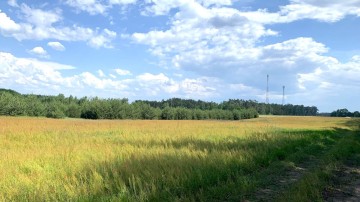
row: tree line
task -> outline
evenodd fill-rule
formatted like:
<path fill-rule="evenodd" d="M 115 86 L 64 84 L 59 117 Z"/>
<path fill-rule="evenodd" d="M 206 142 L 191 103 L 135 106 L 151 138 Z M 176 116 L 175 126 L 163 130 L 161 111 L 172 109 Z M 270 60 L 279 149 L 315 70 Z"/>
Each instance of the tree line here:
<path fill-rule="evenodd" d="M 232 120 L 248 119 L 258 117 L 257 111 L 253 108 L 239 108 L 230 110 L 226 109 L 221 109 L 217 107 L 209 107 L 208 109 L 200 108 L 189 108 L 184 105 L 172 106 L 165 104 L 160 107 L 151 106 L 148 101 L 136 101 L 130 104 L 128 99 L 103 99 L 96 97 L 92 98 L 86 97 L 79 98 L 71 96 L 66 97 L 62 94 L 55 96 L 51 96 L 27 94 L 21 94 L 12 90 L 0 89 L 0 115 L 13 116 L 43 116 L 51 118 L 63 118 L 68 117 L 73 118 L 96 119 L 151 119 L 174 120 L 201 120 L 205 119 Z"/>
<path fill-rule="evenodd" d="M 318 110 L 315 106 L 309 107 L 301 105 L 284 105 L 259 103 L 254 100 L 248 100 L 232 99 L 218 103 L 198 100 L 174 98 L 166 100 L 157 101 L 137 100 L 131 103 L 126 98 L 122 99 L 103 99 L 96 97 L 86 97 L 78 98 L 73 96 L 65 97 L 62 93 L 56 96 L 52 96 L 28 94 L 21 94 L 12 90 L 0 89 L 0 115 L 19 116 L 44 116 L 52 118 L 61 118 L 68 117 L 73 118 L 96 119 L 151 119 L 174 120 L 198 120 L 207 119 L 230 120 L 235 120 L 255 118 L 260 114 L 287 115 L 312 116 L 316 115 Z"/>
<path fill-rule="evenodd" d="M 219 109 L 226 110 L 249 109 L 251 108 L 256 110 L 259 114 L 266 115 L 283 115 L 306 116 L 316 116 L 318 112 L 318 108 L 314 106 L 295 105 L 289 104 L 283 105 L 277 104 L 271 103 L 273 104 L 260 103 L 255 100 L 230 99 L 228 101 L 224 101 L 220 103 L 211 102 L 207 102 L 199 100 L 198 101 L 190 99 L 171 98 L 173 99 L 158 101 L 134 101 L 137 102 L 144 102 L 148 104 L 153 107 L 159 108 L 163 108 L 164 106 L 179 107 L 184 107 L 190 109 L 199 109 L 204 110 Z"/>
<path fill-rule="evenodd" d="M 360 117 L 360 113 L 359 111 L 351 112 L 347 109 L 345 108 L 343 109 L 339 109 L 335 111 L 331 112 L 330 116 L 335 117 Z"/>

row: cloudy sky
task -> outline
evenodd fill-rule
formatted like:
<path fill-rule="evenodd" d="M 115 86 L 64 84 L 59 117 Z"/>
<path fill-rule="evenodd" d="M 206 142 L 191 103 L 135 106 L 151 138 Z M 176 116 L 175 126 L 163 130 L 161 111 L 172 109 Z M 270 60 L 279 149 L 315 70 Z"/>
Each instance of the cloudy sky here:
<path fill-rule="evenodd" d="M 24 93 L 46 94 L 55 95 L 60 93 L 78 96 L 93 96 L 119 98 L 159 100 L 174 97 L 198 99 L 218 102 L 229 99 L 254 99 L 264 103 L 266 91 L 266 74 L 270 76 L 269 84 L 270 102 L 282 103 L 282 86 L 285 86 L 286 103 L 317 106 L 322 113 L 340 108 L 347 108 L 351 111 L 360 110 L 360 0 L 339 1 L 335 0 L 274 0 L 270 1 L 258 0 L 56 0 L 50 1 L 36 0 L 1 0 L 0 5 L 0 88 L 9 88 Z"/>

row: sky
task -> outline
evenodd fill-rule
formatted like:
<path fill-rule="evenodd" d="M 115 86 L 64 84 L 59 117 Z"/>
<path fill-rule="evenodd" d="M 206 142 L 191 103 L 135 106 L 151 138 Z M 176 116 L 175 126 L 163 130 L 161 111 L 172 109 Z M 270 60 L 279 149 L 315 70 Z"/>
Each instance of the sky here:
<path fill-rule="evenodd" d="M 160 100 L 174 97 L 219 102 L 230 99 L 249 99 L 266 102 L 267 75 L 269 75 L 269 102 L 282 104 L 283 86 L 285 86 L 285 103 L 317 106 L 320 112 L 329 112 L 346 107 L 350 111 L 360 110 L 360 0 L 339 1 L 335 0 L 274 0 L 270 1 L 258 0 L 54 0 L 50 1 L 36 0 L 1 0 L 0 5 L 0 88 L 12 89 L 22 93 L 30 93 L 48 95 L 62 94 L 66 95 L 108 98 L 127 98 L 131 101 L 138 100 Z"/>

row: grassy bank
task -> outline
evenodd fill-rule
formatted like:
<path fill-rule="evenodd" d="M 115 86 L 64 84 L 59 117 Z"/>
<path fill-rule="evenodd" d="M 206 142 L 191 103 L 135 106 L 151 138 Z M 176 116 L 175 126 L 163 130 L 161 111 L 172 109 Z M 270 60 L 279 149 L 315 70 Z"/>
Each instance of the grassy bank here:
<path fill-rule="evenodd" d="M 99 201 L 103 200 L 126 201 L 208 201 L 221 200 L 237 201 L 246 199 L 258 200 L 259 190 L 265 188 L 286 173 L 307 162 L 315 162 L 309 166 L 309 171 L 293 183 L 287 183 L 285 188 L 281 185 L 272 184 L 273 193 L 270 197 L 292 197 L 312 190 L 302 188 L 311 174 L 318 176 L 317 182 L 312 182 L 318 193 L 326 184 L 327 178 L 322 178 L 323 168 L 340 163 L 348 156 L 360 152 L 358 145 L 359 141 L 356 135 L 358 121 L 352 119 L 308 117 L 262 117 L 255 120 L 235 121 L 90 121 L 71 119 L 59 120 L 36 118 L 13 118 L 1 117 L 0 125 L 0 201 L 14 200 L 45 201 L 64 200 Z M 308 197 L 317 199 L 316 192 Z"/>

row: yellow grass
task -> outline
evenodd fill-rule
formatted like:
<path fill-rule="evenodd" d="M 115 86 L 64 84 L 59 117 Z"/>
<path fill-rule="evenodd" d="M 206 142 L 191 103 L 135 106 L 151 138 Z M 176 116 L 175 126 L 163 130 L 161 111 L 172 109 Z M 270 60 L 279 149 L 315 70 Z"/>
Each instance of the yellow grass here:
<path fill-rule="evenodd" d="M 181 199 L 184 193 L 190 200 L 202 198 L 198 192 L 192 199 L 190 192 L 181 187 L 187 186 L 198 191 L 204 190 L 198 187 L 208 182 L 216 186 L 216 180 L 225 181 L 232 176 L 221 177 L 227 173 L 213 177 L 204 175 L 204 171 L 215 169 L 219 163 L 219 172 L 232 166 L 242 166 L 253 160 L 261 151 L 265 154 L 268 150 L 262 150 L 263 146 L 253 147 L 237 146 L 242 140 L 250 142 L 276 141 L 281 131 L 302 130 L 334 130 L 334 128 L 348 128 L 343 124 L 348 120 L 341 118 L 297 117 L 261 117 L 257 119 L 241 121 L 161 121 L 125 120 L 117 121 L 103 120 L 97 121 L 74 119 L 66 119 L 60 120 L 40 118 L 14 117 L 0 117 L 0 201 L 7 200 L 28 200 L 32 201 L 45 200 L 95 200 L 99 199 L 114 200 L 149 200 L 153 197 L 159 199 L 162 193 L 168 199 Z M 301 135 L 287 137 L 286 141 L 298 141 L 305 136 Z M 195 175 L 198 181 L 205 180 L 200 185 L 189 183 Z M 265 149 L 273 147 L 266 144 Z M 285 144 L 279 142 L 279 147 Z M 233 169 L 228 172 L 238 172 Z"/>

